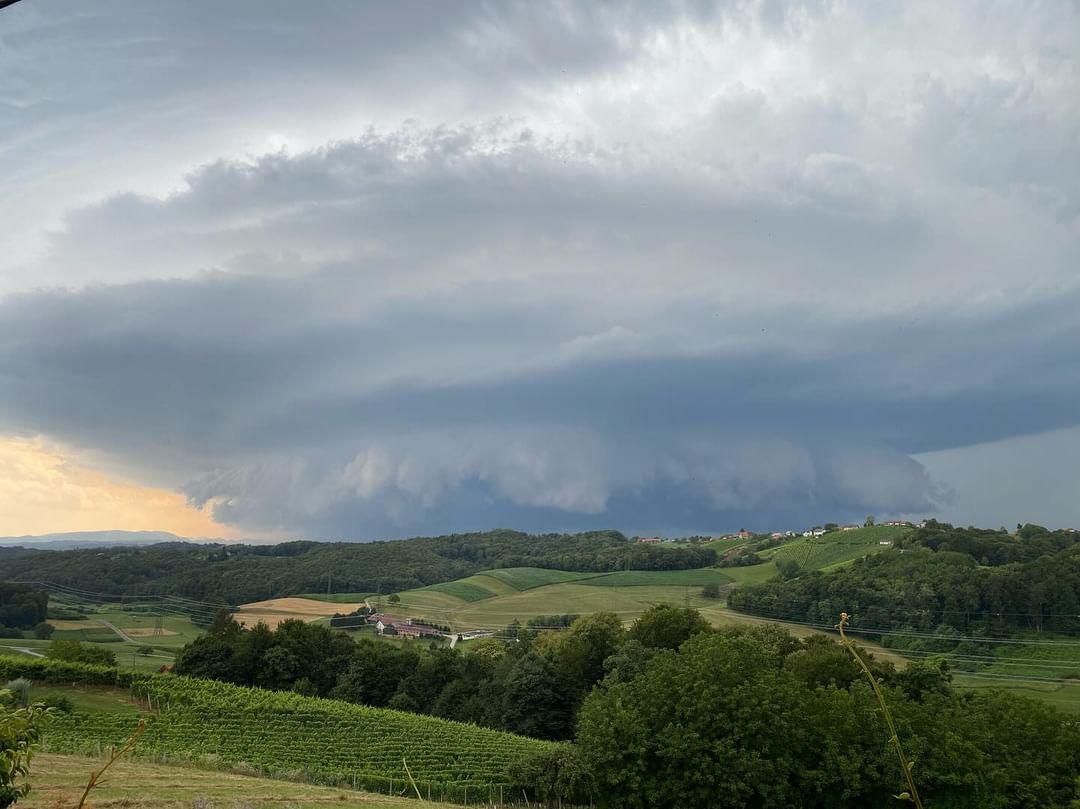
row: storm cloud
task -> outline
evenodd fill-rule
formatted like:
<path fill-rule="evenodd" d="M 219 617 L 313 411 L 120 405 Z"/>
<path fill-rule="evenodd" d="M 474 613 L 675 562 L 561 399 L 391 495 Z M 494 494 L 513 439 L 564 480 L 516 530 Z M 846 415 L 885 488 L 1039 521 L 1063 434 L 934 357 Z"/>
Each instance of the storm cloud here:
<path fill-rule="evenodd" d="M 613 526 L 629 530 L 702 531 L 956 511 L 961 460 L 939 479 L 921 457 L 1080 425 L 1080 74 L 1068 43 L 1080 38 L 1076 7 L 1047 5 L 1036 12 L 927 5 L 863 11 L 827 4 L 531 4 L 320 7 L 297 18 L 294 4 L 217 7 L 213 21 L 162 6 L 107 4 L 76 14 L 44 1 L 0 16 L 0 60 L 14 77 L 0 107 L 0 125 L 18 134 L 0 154 L 10 173 L 9 220 L 23 223 L 0 267 L 0 431 L 64 440 L 132 478 L 178 489 L 222 522 L 245 530 L 356 538 L 507 525 L 537 530 Z M 61 41 L 101 60 L 64 87 L 59 64 L 33 61 Z M 60 133 L 79 122 L 88 135 L 80 144 L 63 143 Z M 1073 478 L 1065 455 L 1047 464 Z M 1044 520 L 1074 520 L 1073 504 Z"/>

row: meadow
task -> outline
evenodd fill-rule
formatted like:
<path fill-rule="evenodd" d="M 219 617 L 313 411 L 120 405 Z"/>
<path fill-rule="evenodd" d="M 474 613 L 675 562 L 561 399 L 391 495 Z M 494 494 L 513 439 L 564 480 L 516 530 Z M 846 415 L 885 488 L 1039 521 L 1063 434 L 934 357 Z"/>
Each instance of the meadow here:
<path fill-rule="evenodd" d="M 244 807 L 248 809 L 323 809 L 328 806 L 346 809 L 411 809 L 417 805 L 416 798 L 397 794 L 390 796 L 244 775 L 139 761 L 123 760 L 114 765 L 106 782 L 92 792 L 91 805 L 101 807 L 131 807 L 135 809 L 189 809 L 194 806 Z M 22 809 L 51 809 L 76 805 L 91 771 L 104 765 L 101 758 L 44 754 L 35 758 L 29 781 L 32 787 L 31 794 L 17 805 Z M 448 809 L 452 804 L 430 802 L 424 804 L 434 809 Z"/>

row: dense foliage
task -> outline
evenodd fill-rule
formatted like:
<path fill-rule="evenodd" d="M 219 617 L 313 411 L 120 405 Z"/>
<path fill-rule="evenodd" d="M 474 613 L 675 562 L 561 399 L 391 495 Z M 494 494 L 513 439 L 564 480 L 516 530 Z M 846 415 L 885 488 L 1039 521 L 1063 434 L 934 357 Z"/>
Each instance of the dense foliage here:
<path fill-rule="evenodd" d="M 174 669 L 178 674 L 334 698 L 376 707 L 386 707 L 441 717 L 548 739 L 571 738 L 576 711 L 587 692 L 605 675 L 604 661 L 617 650 L 627 634 L 613 614 L 601 613 L 570 621 L 555 615 L 555 625 L 570 624 L 564 632 L 543 632 L 537 628 L 510 627 L 514 642 L 485 638 L 465 644 L 462 650 L 439 645 L 398 645 L 368 637 L 356 642 L 323 626 L 285 620 L 274 631 L 261 624 L 246 630 L 227 617 L 216 621 L 210 632 L 182 648 Z M 678 645 L 693 628 L 706 626 L 693 611 L 658 608 L 641 626 L 650 626 L 649 642 Z"/>
<path fill-rule="evenodd" d="M 45 620 L 48 608 L 48 593 L 44 590 L 31 585 L 14 583 L 0 583 L 0 626 L 15 629 L 31 629 Z"/>
<path fill-rule="evenodd" d="M 593 798 L 600 807 L 762 807 L 846 808 L 894 806 L 903 780 L 872 692 L 843 648 L 825 639 L 797 640 L 775 628 L 698 633 L 679 649 L 655 653 L 639 676 L 595 689 L 582 708 L 577 739 L 581 766 L 594 777 Z M 1078 795 L 1076 777 L 1080 769 L 1080 727 L 1043 703 L 999 693 L 977 696 L 953 694 L 941 672 L 918 663 L 901 674 L 879 667 L 903 743 L 916 763 L 917 781 L 926 806 L 952 809 L 1066 809 Z"/>
<path fill-rule="evenodd" d="M 728 598 L 730 607 L 768 617 L 832 625 L 842 610 L 852 615 L 852 625 L 870 630 L 923 632 L 942 629 L 966 635 L 982 632 L 1001 635 L 1025 631 L 1080 633 L 1080 535 L 1028 526 L 1018 536 L 978 529 L 959 529 L 943 524 L 933 523 L 898 540 L 895 547 L 832 571 L 809 573 L 737 590 Z"/>
<path fill-rule="evenodd" d="M 109 666 L 116 665 L 116 657 L 114 651 L 99 646 L 85 645 L 76 640 L 57 639 L 51 641 L 45 652 L 46 657 L 55 660 L 77 663 L 95 664 Z"/>
<path fill-rule="evenodd" d="M 528 534 L 507 530 L 371 543 L 327 543 L 300 541 L 269 545 L 206 545 L 186 543 L 164 543 L 151 546 L 49 551 L 4 560 L 5 575 L 11 579 L 34 579 L 88 591 L 130 595 L 169 594 L 208 601 L 236 604 L 281 595 L 326 590 L 328 582 L 336 592 L 392 592 L 458 579 L 490 568 L 533 567 L 573 571 L 692 569 L 714 564 L 716 552 L 704 547 L 659 547 L 634 543 L 617 531 L 603 531 L 579 534 Z"/>
<path fill-rule="evenodd" d="M 46 709 L 40 705 L 24 705 L 10 699 L 11 691 L 0 690 L 0 809 L 5 809 L 27 794 L 29 786 L 24 779 L 28 775 L 30 762 L 37 749 L 47 717 Z"/>

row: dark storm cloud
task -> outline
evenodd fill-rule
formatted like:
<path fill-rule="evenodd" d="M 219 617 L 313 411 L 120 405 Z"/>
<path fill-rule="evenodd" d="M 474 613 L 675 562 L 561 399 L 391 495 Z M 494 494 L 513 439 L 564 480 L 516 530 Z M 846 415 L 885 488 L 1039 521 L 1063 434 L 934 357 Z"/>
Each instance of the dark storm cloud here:
<path fill-rule="evenodd" d="M 17 134 L 0 154 L 12 222 L 48 210 L 37 251 L 3 264 L 9 294 L 0 300 L 0 428 L 47 435 L 105 454 L 117 470 L 179 489 L 229 524 L 325 537 L 390 535 L 502 524 L 541 529 L 595 526 L 699 531 L 934 511 L 950 503 L 949 480 L 935 480 L 913 456 L 1080 424 L 1078 180 L 1079 80 L 1067 46 L 1078 22 L 1063 11 L 1014 16 L 940 7 L 928 32 L 916 7 L 856 10 L 815 3 L 653 4 L 96 4 L 88 10 L 40 2 L 2 33 L 0 125 Z M 169 160 L 177 167 L 164 184 L 153 169 Z M 68 59 L 49 61 L 61 38 Z"/>

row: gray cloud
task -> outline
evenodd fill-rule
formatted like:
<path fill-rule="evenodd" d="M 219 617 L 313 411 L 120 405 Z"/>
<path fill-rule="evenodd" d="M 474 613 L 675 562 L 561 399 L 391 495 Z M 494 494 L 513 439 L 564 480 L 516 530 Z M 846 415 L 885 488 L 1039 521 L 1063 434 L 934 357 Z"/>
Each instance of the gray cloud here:
<path fill-rule="evenodd" d="M 22 131 L 0 155 L 10 173 L 12 222 L 49 211 L 35 249 L 0 264 L 9 291 L 0 304 L 0 430 L 45 434 L 104 453 L 121 472 L 180 489 L 228 523 L 326 536 L 371 536 L 496 525 L 698 530 L 953 509 L 949 477 L 935 479 L 912 457 L 1077 425 L 1080 393 L 1078 242 L 1080 79 L 1066 43 L 1080 26 L 1067 5 L 1024 16 L 935 8 L 935 27 L 926 28 L 923 8 L 863 10 L 804 4 L 318 6 L 232 5 L 211 25 L 189 9 L 124 4 L 75 13 L 42 1 L 2 34 L 12 87 L 0 103 L 0 125 Z M 91 71 L 35 58 L 65 38 Z"/>

